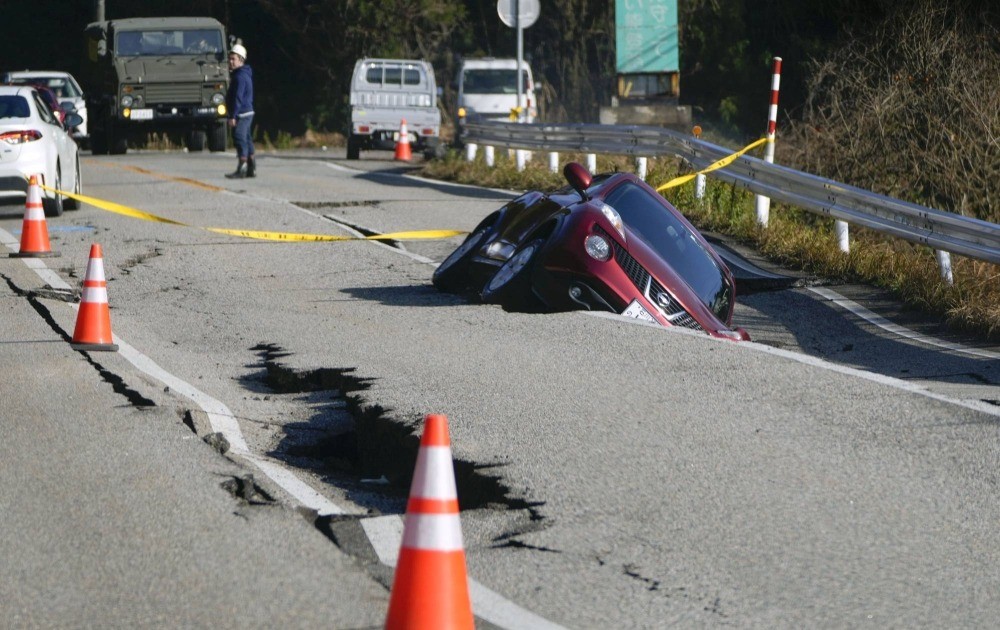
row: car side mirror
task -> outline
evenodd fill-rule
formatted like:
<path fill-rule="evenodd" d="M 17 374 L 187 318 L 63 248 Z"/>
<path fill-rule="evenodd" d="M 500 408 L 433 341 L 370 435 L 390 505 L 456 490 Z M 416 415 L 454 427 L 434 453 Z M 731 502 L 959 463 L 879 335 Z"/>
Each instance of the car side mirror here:
<path fill-rule="evenodd" d="M 64 111 L 68 113 L 76 111 L 76 105 L 71 101 L 61 101 L 60 105 Z"/>
<path fill-rule="evenodd" d="M 69 129 L 82 125 L 84 121 L 81 115 L 74 111 L 70 111 L 72 112 L 67 113 L 63 122 L 64 128 Z"/>
<path fill-rule="evenodd" d="M 579 193 L 583 201 L 587 201 L 589 199 L 585 190 L 590 187 L 592 180 L 592 176 L 588 169 L 579 163 L 571 162 L 564 167 L 563 172 L 564 176 L 573 189 Z"/>

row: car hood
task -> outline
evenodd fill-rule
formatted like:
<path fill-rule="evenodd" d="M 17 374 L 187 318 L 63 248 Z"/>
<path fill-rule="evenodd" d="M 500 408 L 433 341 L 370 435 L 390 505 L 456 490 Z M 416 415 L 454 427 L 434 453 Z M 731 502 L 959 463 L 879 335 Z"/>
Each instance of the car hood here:
<path fill-rule="evenodd" d="M 227 75 L 225 67 L 216 61 L 208 61 L 202 56 L 187 57 L 183 56 L 162 56 L 158 57 L 145 56 L 141 57 L 119 58 L 115 62 L 124 81 L 138 81 L 141 76 L 143 83 L 156 83 L 186 81 L 208 81 L 224 79 Z"/>

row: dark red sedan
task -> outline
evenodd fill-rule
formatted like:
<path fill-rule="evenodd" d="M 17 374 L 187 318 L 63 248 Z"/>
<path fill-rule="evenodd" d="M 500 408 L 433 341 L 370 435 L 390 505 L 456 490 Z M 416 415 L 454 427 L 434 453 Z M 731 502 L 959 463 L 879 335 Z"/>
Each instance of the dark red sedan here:
<path fill-rule="evenodd" d="M 570 163 L 563 169 L 569 185 L 549 194 L 533 191 L 516 198 L 482 221 L 456 250 L 443 261 L 433 275 L 433 284 L 443 291 L 460 293 L 473 290 L 486 302 L 497 303 L 510 310 L 547 311 L 580 310 L 608 311 L 667 326 L 679 326 L 734 340 L 749 340 L 745 330 L 731 327 L 735 296 L 733 274 L 701 234 L 665 199 L 635 175 L 627 173 L 602 174 L 594 177 L 580 164 Z"/>

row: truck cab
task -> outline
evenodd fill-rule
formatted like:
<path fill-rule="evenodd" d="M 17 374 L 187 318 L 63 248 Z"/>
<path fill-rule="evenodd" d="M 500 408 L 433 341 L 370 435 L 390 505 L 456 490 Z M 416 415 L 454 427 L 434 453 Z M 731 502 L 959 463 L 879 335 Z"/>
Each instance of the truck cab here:
<path fill-rule="evenodd" d="M 225 98 L 229 82 L 226 33 L 223 25 L 215 19 L 204 17 L 172 17 L 168 18 L 136 18 L 94 22 L 86 27 L 87 53 L 83 80 L 90 120 L 91 147 L 95 154 L 126 153 L 129 137 L 142 137 L 153 132 L 177 132 L 183 134 L 185 146 L 192 151 L 202 151 L 206 143 L 211 151 L 225 151 L 227 136 Z"/>
<path fill-rule="evenodd" d="M 488 121 L 533 123 L 537 116 L 537 104 L 536 89 L 531 68 L 526 62 L 522 62 L 523 111 L 519 117 L 516 110 L 518 104 L 517 59 L 486 58 L 463 59 L 456 81 L 457 85 L 459 117 L 471 122 Z"/>
<path fill-rule="evenodd" d="M 440 155 L 442 148 L 440 142 L 441 115 L 436 103 L 439 95 L 432 66 L 424 60 L 364 58 L 356 62 L 350 86 L 351 125 L 347 140 L 347 159 L 359 159 L 361 149 L 393 149 L 403 120 L 407 122 L 407 133 L 414 148 L 430 156 Z"/>

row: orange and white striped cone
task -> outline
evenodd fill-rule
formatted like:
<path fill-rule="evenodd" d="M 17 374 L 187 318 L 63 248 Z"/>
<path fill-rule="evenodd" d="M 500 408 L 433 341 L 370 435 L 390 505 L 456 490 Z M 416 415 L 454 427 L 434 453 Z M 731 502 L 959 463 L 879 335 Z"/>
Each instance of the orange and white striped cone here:
<path fill-rule="evenodd" d="M 118 347 L 113 341 L 111 328 L 107 289 L 104 270 L 102 250 L 100 244 L 93 244 L 91 248 L 74 332 L 71 342 L 72 349 L 88 351 L 117 351 Z"/>
<path fill-rule="evenodd" d="M 57 257 L 61 254 L 51 250 L 38 179 L 36 175 L 32 175 L 29 179 L 19 252 L 8 255 L 12 257 Z"/>
<path fill-rule="evenodd" d="M 427 415 L 406 512 L 399 559 L 396 568 L 385 627 L 389 630 L 410 629 L 473 629 L 474 622 L 468 585 L 453 465 L 446 416 Z"/>
<path fill-rule="evenodd" d="M 402 119 L 399 131 L 399 135 L 395 147 L 395 152 L 394 159 L 400 161 L 410 161 L 412 156 L 406 120 Z"/>

